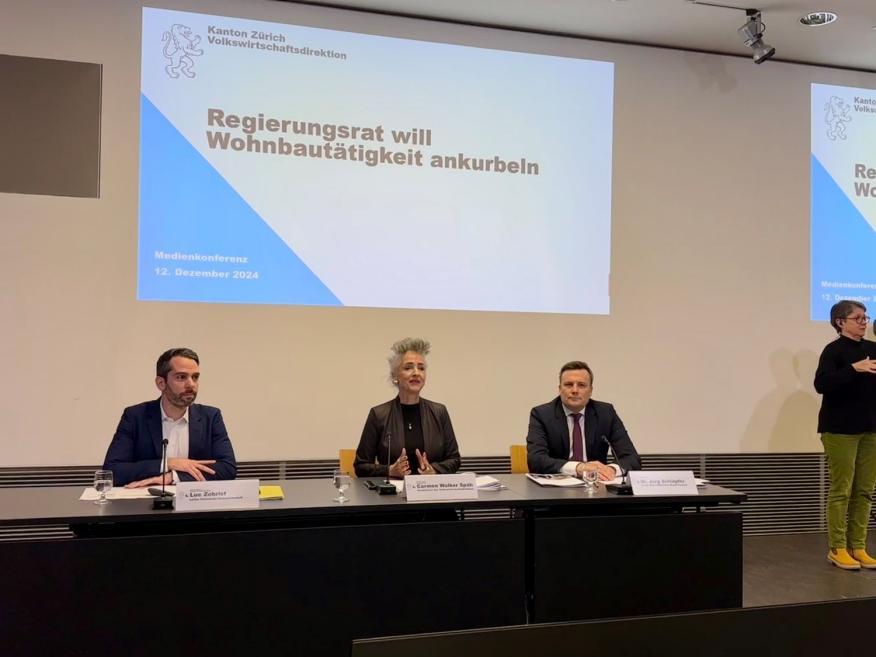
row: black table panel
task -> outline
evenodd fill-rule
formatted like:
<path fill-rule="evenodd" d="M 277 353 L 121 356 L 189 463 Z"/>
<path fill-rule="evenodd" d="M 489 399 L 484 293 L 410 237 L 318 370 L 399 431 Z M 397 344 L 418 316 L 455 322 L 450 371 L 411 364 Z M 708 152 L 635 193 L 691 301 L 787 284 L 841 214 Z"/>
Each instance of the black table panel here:
<path fill-rule="evenodd" d="M 742 604 L 742 515 L 734 512 L 634 515 L 597 515 L 535 518 L 532 553 L 533 622 L 547 622 L 738 607 Z"/>
<path fill-rule="evenodd" d="M 378 496 L 357 479 L 348 494 L 352 501 L 342 506 L 331 501 L 336 493 L 329 479 L 282 481 L 284 501 L 264 501 L 254 510 L 194 512 L 152 511 L 150 500 L 117 500 L 104 507 L 78 500 L 82 487 L 0 489 L 0 526 L 63 523 L 73 526 L 79 538 L 52 542 L 0 543 L 0 562 L 8 567 L 0 582 L 0 655 L 117 653 L 127 655 L 184 654 L 188 657 L 207 654 L 348 655 L 352 638 L 527 623 L 527 610 L 541 620 L 717 607 L 741 603 L 741 514 L 720 512 L 682 514 L 680 510 L 743 502 L 744 494 L 714 486 L 680 497 L 623 497 L 609 492 L 543 488 L 520 475 L 498 475 L 506 489 L 481 493 L 477 500 L 410 503 L 402 496 Z M 564 550 L 597 572 L 593 580 L 577 580 L 553 569 Z M 506 509 L 505 519 L 454 519 L 472 510 Z M 698 579 L 709 588 L 706 597 L 677 596 L 672 587 L 699 586 Z M 599 606 L 566 602 L 570 595 L 601 599 Z M 587 590 L 592 583 L 602 590 L 592 595 Z M 643 552 L 649 541 L 657 547 Z"/>
<path fill-rule="evenodd" d="M 0 562 L 6 566 L 0 581 L 0 653 L 6 657 L 18 655 L 125 655 L 129 657 L 179 654 L 187 657 L 248 654 L 348 656 L 352 638 L 518 624 L 525 622 L 524 561 L 524 527 L 522 519 L 493 521 L 372 525 L 44 542 L 0 543 Z"/>

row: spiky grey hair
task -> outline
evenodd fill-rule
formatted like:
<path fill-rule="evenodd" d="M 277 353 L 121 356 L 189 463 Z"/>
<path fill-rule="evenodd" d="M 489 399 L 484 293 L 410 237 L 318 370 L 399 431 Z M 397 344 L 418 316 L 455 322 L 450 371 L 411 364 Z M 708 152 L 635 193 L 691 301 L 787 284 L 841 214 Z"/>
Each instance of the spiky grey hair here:
<path fill-rule="evenodd" d="M 430 345 L 429 341 L 419 338 L 414 338 L 408 337 L 394 343 L 391 348 L 388 360 L 390 370 L 389 375 L 389 379 L 396 386 L 397 373 L 402 361 L 403 356 L 408 352 L 414 352 L 421 355 L 425 358 L 430 352 Z"/>

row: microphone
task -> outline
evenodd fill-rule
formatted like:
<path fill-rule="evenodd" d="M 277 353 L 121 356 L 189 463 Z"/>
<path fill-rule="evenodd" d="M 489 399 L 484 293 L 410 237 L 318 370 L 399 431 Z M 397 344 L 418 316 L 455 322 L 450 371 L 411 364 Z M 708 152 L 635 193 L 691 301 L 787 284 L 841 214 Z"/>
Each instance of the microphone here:
<path fill-rule="evenodd" d="M 616 453 L 615 452 L 612 443 L 608 440 L 607 436 L 603 434 L 601 437 L 601 439 L 607 446 L 615 462 L 620 470 L 622 481 L 626 476 L 626 472 L 621 465 Z"/>
<path fill-rule="evenodd" d="M 620 470 L 621 474 L 621 484 L 611 484 L 606 486 L 606 489 L 611 491 L 619 495 L 628 495 L 632 494 L 632 489 L 631 485 L 627 480 L 628 472 L 624 470 L 613 447 L 612 443 L 608 440 L 607 436 L 603 434 L 601 438 L 606 444 L 611 452 L 615 462 Z"/>
<path fill-rule="evenodd" d="M 390 481 L 391 453 L 391 433 L 387 432 L 386 436 L 387 440 L 387 471 L 384 483 L 389 485 Z"/>
<path fill-rule="evenodd" d="M 391 432 L 386 432 L 387 444 L 387 469 L 386 476 L 383 482 L 377 486 L 377 491 L 379 495 L 397 495 L 397 490 L 395 485 L 390 482 L 391 453 Z"/>
<path fill-rule="evenodd" d="M 160 466 L 161 488 L 160 494 L 153 501 L 152 510 L 167 510 L 173 508 L 173 493 L 168 493 L 165 489 L 165 475 L 167 459 L 167 451 L 168 441 L 166 437 L 162 441 L 162 457 Z"/>

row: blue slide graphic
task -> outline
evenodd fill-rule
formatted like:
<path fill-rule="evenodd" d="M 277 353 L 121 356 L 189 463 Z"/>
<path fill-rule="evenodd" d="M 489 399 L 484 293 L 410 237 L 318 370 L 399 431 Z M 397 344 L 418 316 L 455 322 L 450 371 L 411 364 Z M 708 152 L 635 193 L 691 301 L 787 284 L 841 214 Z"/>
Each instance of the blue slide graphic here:
<path fill-rule="evenodd" d="M 609 314 L 610 308 L 611 206 L 614 64 L 610 62 L 368 34 L 234 17 L 144 7 L 141 48 L 141 180 L 138 299 L 148 300 L 483 311 Z M 570 234 L 587 235 L 589 257 L 582 259 Z M 508 266 L 546 256 L 546 267 Z M 447 112 L 448 99 L 466 108 Z"/>
<path fill-rule="evenodd" d="M 145 300 L 324 305 L 342 305 L 338 299 L 145 96 L 141 94 L 141 166 L 138 299 Z M 247 262 L 227 262 L 219 259 L 242 256 Z"/>
<path fill-rule="evenodd" d="M 822 287 L 822 281 L 853 282 L 869 282 L 873 275 L 876 246 L 876 232 L 813 154 L 811 160 L 811 272 L 812 276 L 811 293 L 811 320 L 828 320 L 831 305 L 839 299 L 860 296 L 862 290 Z"/>

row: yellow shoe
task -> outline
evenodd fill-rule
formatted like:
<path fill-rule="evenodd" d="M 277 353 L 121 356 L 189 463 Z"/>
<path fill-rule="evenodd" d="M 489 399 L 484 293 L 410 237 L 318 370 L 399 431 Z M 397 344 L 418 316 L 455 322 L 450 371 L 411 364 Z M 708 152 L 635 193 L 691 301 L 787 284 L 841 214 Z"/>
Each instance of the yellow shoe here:
<path fill-rule="evenodd" d="M 859 562 L 861 567 L 867 569 L 876 569 L 876 559 L 870 556 L 864 548 L 852 549 L 852 554 L 854 559 Z"/>
<path fill-rule="evenodd" d="M 827 557 L 828 560 L 836 566 L 845 570 L 860 570 L 862 564 L 851 556 L 845 548 L 830 548 Z"/>

